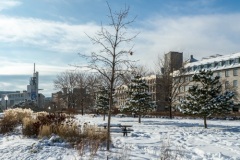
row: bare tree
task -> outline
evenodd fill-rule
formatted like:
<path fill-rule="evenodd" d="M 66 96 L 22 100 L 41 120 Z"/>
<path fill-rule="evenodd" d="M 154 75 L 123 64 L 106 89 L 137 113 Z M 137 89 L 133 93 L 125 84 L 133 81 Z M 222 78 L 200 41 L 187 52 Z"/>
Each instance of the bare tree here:
<path fill-rule="evenodd" d="M 101 30 L 97 32 L 96 36 L 92 37 L 88 35 L 88 36 L 94 45 L 99 45 L 102 49 L 97 53 L 92 51 L 91 55 L 85 54 L 78 54 L 87 60 L 88 60 L 88 65 L 87 67 L 91 69 L 99 72 L 106 79 L 110 94 L 109 101 L 108 119 L 107 138 L 107 150 L 109 150 L 110 142 L 110 130 L 111 116 L 111 112 L 113 105 L 113 94 L 114 88 L 118 79 L 125 73 L 132 61 L 126 57 L 133 54 L 132 47 L 128 47 L 131 48 L 127 50 L 128 43 L 132 41 L 138 34 L 128 37 L 127 28 L 130 24 L 134 22 L 135 18 L 131 20 L 127 19 L 129 12 L 129 7 L 126 7 L 118 12 L 112 12 L 112 10 L 108 3 L 107 3 L 109 11 L 108 19 L 110 20 L 109 27 L 101 26 Z"/>
<path fill-rule="evenodd" d="M 185 92 L 185 87 L 189 82 L 188 75 L 184 75 L 183 72 L 182 68 L 173 68 L 171 64 L 177 63 L 178 60 L 176 59 L 171 59 L 171 62 L 169 62 L 169 59 L 167 59 L 165 54 L 164 57 L 158 56 L 157 62 L 155 63 L 157 72 L 155 73 L 160 74 L 160 83 L 157 84 L 160 86 L 156 86 L 159 88 L 161 98 L 160 96 L 160 99 L 159 97 L 161 106 L 168 107 L 169 113 L 169 117 L 172 118 L 172 114 L 173 106 L 177 104 L 178 101 L 179 103 L 179 97 L 181 97 L 181 93 Z M 176 69 L 180 69 L 176 71 L 173 70 Z"/>
<path fill-rule="evenodd" d="M 61 93 L 63 94 L 57 94 L 59 95 L 58 99 L 60 98 L 64 101 L 68 108 L 73 108 L 77 109 L 80 106 L 83 116 L 84 110 L 91 106 L 93 106 L 93 100 L 94 102 L 93 94 L 94 90 L 93 87 L 96 82 L 96 79 L 94 75 L 90 75 L 85 73 L 78 72 L 74 72 L 66 71 L 57 76 L 56 80 L 54 80 L 54 85 L 56 90 L 57 89 L 62 91 Z"/>
<path fill-rule="evenodd" d="M 123 75 L 121 75 L 121 79 L 118 81 L 118 85 L 117 86 L 125 85 L 130 83 L 132 78 L 133 78 L 134 73 L 135 74 L 138 74 L 142 76 L 143 77 L 148 76 L 152 74 L 154 74 L 154 72 L 152 72 L 148 69 L 147 68 L 146 66 L 142 65 L 140 65 L 132 64 L 130 70 L 129 68 L 129 72 L 127 72 Z"/>
<path fill-rule="evenodd" d="M 54 81 L 54 85 L 55 89 L 58 89 L 62 91 L 62 97 L 67 106 L 67 108 L 74 108 L 74 97 L 75 99 L 73 92 L 74 88 L 77 88 L 78 86 L 77 77 L 76 73 L 68 71 L 67 71 L 65 72 L 64 72 L 59 75 L 57 75 L 56 79 Z"/>

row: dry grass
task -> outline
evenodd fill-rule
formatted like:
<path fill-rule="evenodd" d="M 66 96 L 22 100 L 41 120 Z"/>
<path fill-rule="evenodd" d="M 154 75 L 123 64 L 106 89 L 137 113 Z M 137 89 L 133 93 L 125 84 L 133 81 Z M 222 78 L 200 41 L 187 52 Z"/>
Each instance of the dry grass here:
<path fill-rule="evenodd" d="M 57 133 L 56 134 L 58 135 L 69 142 L 74 145 L 75 144 L 79 143 L 84 137 L 84 136 L 81 132 L 81 131 L 75 123 L 71 124 L 63 124 L 59 125 L 57 129 Z"/>
<path fill-rule="evenodd" d="M 14 108 L 16 109 L 9 109 L 5 111 L 4 112 L 4 116 L 7 117 L 9 116 L 14 118 L 18 123 L 22 123 L 23 118 L 27 117 L 31 117 L 33 113 L 34 112 L 30 109 Z"/>
<path fill-rule="evenodd" d="M 32 115 L 33 111 L 29 109 L 26 109 L 17 108 L 13 109 L 9 109 L 4 111 L 4 116 L 2 120 L 0 122 L 0 133 L 4 133 L 2 134 L 13 131 L 14 129 L 18 124 L 22 124 L 22 121 L 24 117 L 30 117 Z"/>
<path fill-rule="evenodd" d="M 183 152 L 181 148 L 182 147 L 174 146 L 175 145 L 171 143 L 169 139 L 167 140 L 162 141 L 162 143 L 160 151 L 160 160 L 180 160 L 183 156 Z"/>
<path fill-rule="evenodd" d="M 102 147 L 105 143 L 107 139 L 107 131 L 102 129 L 99 129 L 98 127 L 90 125 L 86 125 L 86 123 L 82 128 L 82 132 L 84 139 L 77 144 L 77 148 L 79 151 L 80 155 L 86 151 L 86 150 L 89 151 L 91 156 L 95 156 L 100 147 Z"/>
<path fill-rule="evenodd" d="M 38 137 L 40 138 L 45 137 L 49 137 L 53 132 L 53 126 L 51 125 L 44 125 L 40 127 L 39 130 Z"/>
<path fill-rule="evenodd" d="M 23 119 L 22 134 L 26 136 L 38 136 L 39 132 L 40 123 L 35 119 L 31 117 L 27 117 Z"/>
<path fill-rule="evenodd" d="M 0 122 L 0 133 L 6 133 L 12 131 L 17 125 L 22 124 L 22 135 L 33 137 L 32 136 L 41 138 L 42 137 L 50 137 L 53 133 L 56 134 L 71 144 L 79 151 L 80 155 L 82 155 L 87 152 L 92 156 L 96 155 L 96 154 L 100 147 L 104 145 L 106 141 L 107 137 L 107 132 L 98 128 L 95 126 L 89 125 L 86 123 L 80 127 L 73 118 L 69 118 L 64 114 L 58 114 L 43 112 L 33 114 L 33 111 L 29 109 L 23 109 L 18 108 L 14 109 L 10 109 L 6 111 L 3 118 Z"/>
<path fill-rule="evenodd" d="M 18 125 L 18 121 L 16 119 L 14 115 L 7 115 L 9 116 L 4 116 L 3 118 L 0 122 L 0 133 L 4 134 L 10 132 L 12 132 L 17 125 Z"/>

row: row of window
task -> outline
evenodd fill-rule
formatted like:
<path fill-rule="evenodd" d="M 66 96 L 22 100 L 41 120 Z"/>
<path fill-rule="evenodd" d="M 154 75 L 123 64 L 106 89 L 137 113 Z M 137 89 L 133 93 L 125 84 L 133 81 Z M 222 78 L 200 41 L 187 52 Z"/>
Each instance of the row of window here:
<path fill-rule="evenodd" d="M 179 92 L 182 92 L 180 93 L 187 91 L 188 91 L 190 86 L 182 86 L 178 88 Z M 232 81 L 232 85 L 235 89 L 236 88 L 238 87 L 238 80 L 234 80 Z M 228 89 L 229 89 L 230 85 L 231 86 L 229 81 L 225 81 L 225 88 Z"/>
<path fill-rule="evenodd" d="M 197 66 L 189 67 L 184 70 L 188 72 L 194 71 L 197 71 L 203 69 L 211 69 L 217 67 L 228 66 L 234 64 L 239 64 L 240 62 L 240 58 L 234 58 L 236 59 L 231 59 L 229 60 L 216 62 L 204 64 Z"/>
<path fill-rule="evenodd" d="M 238 81 L 237 80 L 233 80 L 232 85 L 235 89 L 236 88 L 238 87 Z M 225 83 L 225 88 L 228 89 L 229 89 L 230 85 L 230 83 L 231 82 L 227 81 Z"/>
<path fill-rule="evenodd" d="M 11 98 L 16 98 L 23 97 L 23 94 L 9 94 L 8 97 Z"/>
<path fill-rule="evenodd" d="M 174 79 L 175 83 L 179 83 L 188 82 L 192 81 L 192 76 L 185 76 L 187 77 L 182 77 L 176 78 Z M 231 70 L 226 70 L 224 71 L 225 73 L 225 77 L 229 77 L 230 75 L 237 76 L 238 76 L 238 68 L 234 68 Z M 222 71 L 218 71 L 213 74 L 216 76 L 222 77 L 222 75 L 223 71 Z"/>
<path fill-rule="evenodd" d="M 225 77 L 229 77 L 231 74 L 230 72 L 232 71 L 232 75 L 234 76 L 238 76 L 238 68 L 235 68 L 232 70 L 225 70 Z M 221 72 L 217 72 L 217 74 L 220 78 L 221 76 Z"/>

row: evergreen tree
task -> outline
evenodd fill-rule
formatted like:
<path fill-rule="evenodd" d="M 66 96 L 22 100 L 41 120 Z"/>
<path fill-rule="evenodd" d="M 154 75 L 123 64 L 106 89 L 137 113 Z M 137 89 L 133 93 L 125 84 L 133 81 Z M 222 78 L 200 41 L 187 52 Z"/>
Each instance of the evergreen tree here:
<path fill-rule="evenodd" d="M 104 114 L 103 120 L 105 120 L 105 116 L 109 108 L 109 91 L 105 88 L 104 87 L 100 88 L 100 89 L 97 96 L 96 102 L 96 106 L 97 110 Z"/>
<path fill-rule="evenodd" d="M 218 76 L 213 77 L 213 72 L 209 70 L 208 71 L 202 70 L 200 70 L 198 74 L 193 75 L 193 82 L 195 82 L 193 86 L 189 88 L 188 93 L 185 98 L 182 102 L 180 106 L 180 111 L 186 114 L 197 115 L 204 118 L 204 127 L 207 128 L 207 125 L 206 121 L 207 117 L 208 117 L 215 114 L 222 114 L 229 113 L 230 110 L 233 105 L 233 103 L 232 99 L 234 95 L 234 93 L 230 91 L 225 91 L 223 94 L 222 87 L 222 86 L 219 80 L 221 78 Z"/>
<path fill-rule="evenodd" d="M 138 115 L 139 119 L 138 120 L 139 123 L 141 123 L 141 117 L 143 114 L 153 110 L 154 108 L 155 110 L 155 106 L 152 100 L 151 99 L 151 95 L 148 91 L 149 88 L 144 79 L 139 75 L 135 75 L 133 79 L 131 79 L 131 83 L 128 86 L 128 91 L 127 91 L 129 99 L 128 97 L 126 100 L 126 106 L 121 110 L 131 112 Z"/>

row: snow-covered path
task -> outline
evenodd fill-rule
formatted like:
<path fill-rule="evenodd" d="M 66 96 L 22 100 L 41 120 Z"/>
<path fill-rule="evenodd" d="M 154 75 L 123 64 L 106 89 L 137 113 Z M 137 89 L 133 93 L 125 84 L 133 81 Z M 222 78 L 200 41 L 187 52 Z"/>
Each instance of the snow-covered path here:
<path fill-rule="evenodd" d="M 94 159 L 108 159 L 107 158 L 114 160 L 120 159 L 143 160 L 158 160 L 162 152 L 161 147 L 165 146 L 175 150 L 177 154 L 180 154 L 181 159 L 210 160 L 240 160 L 240 121 L 207 120 L 209 129 L 203 129 L 203 120 L 183 119 L 176 119 L 144 118 L 141 124 L 137 123 L 137 118 L 122 118 L 112 117 L 112 124 L 117 123 L 134 125 L 133 126 L 134 131 L 127 136 L 129 137 L 123 137 L 121 133 L 112 133 L 113 146 L 110 152 L 106 152 L 105 148 L 99 151 Z M 0 135 L 0 159 L 3 160 L 7 159 L 10 160 L 26 159 L 33 160 L 68 160 L 89 159 L 89 156 L 81 157 L 76 150 L 69 148 L 64 143 L 60 144 L 52 143 L 49 139 L 41 140 L 25 138 L 18 134 L 5 136 Z M 76 116 L 80 122 L 88 122 L 91 124 L 98 124 L 105 123 L 101 117 L 80 116 Z"/>

